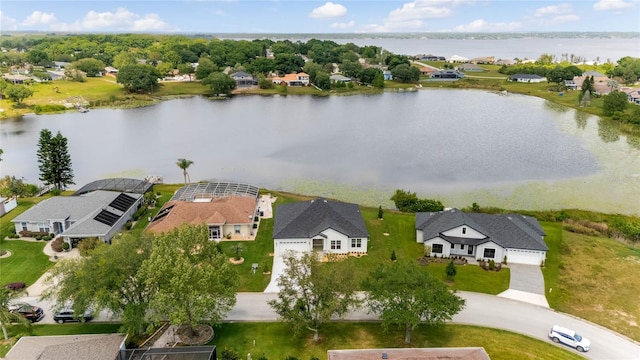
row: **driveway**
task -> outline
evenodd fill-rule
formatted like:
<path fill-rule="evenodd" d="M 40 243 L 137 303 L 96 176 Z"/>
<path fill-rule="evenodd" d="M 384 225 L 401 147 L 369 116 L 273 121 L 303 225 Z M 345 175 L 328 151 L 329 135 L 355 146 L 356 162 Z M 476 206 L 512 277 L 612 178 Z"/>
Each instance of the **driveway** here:
<path fill-rule="evenodd" d="M 509 289 L 499 294 L 497 296 L 515 300 L 522 301 L 548 308 L 549 306 L 545 296 L 545 291 L 544 278 L 540 267 L 535 265 L 509 264 L 510 274 L 510 282 Z"/>

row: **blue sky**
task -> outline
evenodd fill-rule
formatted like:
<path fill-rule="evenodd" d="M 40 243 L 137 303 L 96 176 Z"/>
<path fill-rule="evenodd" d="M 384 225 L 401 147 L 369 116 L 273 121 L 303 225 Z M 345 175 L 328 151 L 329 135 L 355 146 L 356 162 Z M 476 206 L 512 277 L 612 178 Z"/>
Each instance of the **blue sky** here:
<path fill-rule="evenodd" d="M 2 0 L 0 7 L 0 31 L 125 32 L 200 33 L 364 33 L 387 32 L 500 32 L 603 31 L 640 32 L 640 0 L 571 0 L 567 1 L 425 0 L 406 1 L 392 0 L 376 1 L 362 0 L 307 1 L 262 0 L 258 1 L 232 0 L 181 0 L 159 1 L 154 0 L 120 1 L 89 0 L 79 1 L 50 1 Z"/>

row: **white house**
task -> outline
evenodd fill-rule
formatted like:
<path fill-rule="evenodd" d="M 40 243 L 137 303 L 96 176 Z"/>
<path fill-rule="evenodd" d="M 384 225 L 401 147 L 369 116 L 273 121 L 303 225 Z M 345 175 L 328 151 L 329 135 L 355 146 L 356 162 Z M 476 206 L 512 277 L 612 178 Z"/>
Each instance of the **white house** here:
<path fill-rule="evenodd" d="M 528 83 L 537 83 L 541 82 L 546 81 L 546 78 L 535 74 L 514 74 L 508 78 L 512 81 Z"/>
<path fill-rule="evenodd" d="M 321 199 L 279 205 L 276 210 L 273 233 L 274 249 L 276 256 L 290 250 L 301 252 L 317 251 L 323 253 L 348 254 L 352 253 L 359 254 L 367 253 L 367 249 L 369 236 L 358 205 Z"/>
<path fill-rule="evenodd" d="M 457 209 L 452 209 L 439 212 L 416 213 L 416 234 L 417 242 L 431 248 L 431 254 L 437 256 L 463 256 L 500 262 L 506 257 L 508 263 L 539 265 L 545 260 L 548 249 L 544 241 L 545 233 L 536 219 L 531 217 L 515 214 L 497 214 L 465 213 Z"/>

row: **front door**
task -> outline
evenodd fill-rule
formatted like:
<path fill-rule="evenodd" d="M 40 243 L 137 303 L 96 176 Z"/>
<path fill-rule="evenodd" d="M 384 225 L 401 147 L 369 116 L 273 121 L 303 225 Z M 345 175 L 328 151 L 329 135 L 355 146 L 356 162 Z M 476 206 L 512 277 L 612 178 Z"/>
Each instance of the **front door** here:
<path fill-rule="evenodd" d="M 221 238 L 220 235 L 220 226 L 209 226 L 209 239 L 212 240 L 218 240 Z"/>
<path fill-rule="evenodd" d="M 474 254 L 473 253 L 473 245 L 469 245 L 468 248 L 467 254 L 470 255 Z"/>
<path fill-rule="evenodd" d="M 324 243 L 323 239 L 313 239 L 313 250 L 318 252 L 322 252 L 323 250 Z"/>

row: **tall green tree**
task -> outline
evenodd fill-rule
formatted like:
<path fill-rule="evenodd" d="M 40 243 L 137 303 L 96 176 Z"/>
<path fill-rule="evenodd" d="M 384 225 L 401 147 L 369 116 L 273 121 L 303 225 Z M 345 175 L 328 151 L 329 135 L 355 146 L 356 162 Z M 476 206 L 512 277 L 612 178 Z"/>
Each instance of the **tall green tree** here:
<path fill-rule="evenodd" d="M 135 54 L 131 52 L 127 51 L 122 51 L 114 56 L 113 59 L 113 66 L 118 69 L 119 69 L 125 66 L 138 64 L 137 63 L 137 58 Z"/>
<path fill-rule="evenodd" d="M 162 77 L 162 74 L 153 66 L 145 64 L 135 64 L 133 65 L 127 65 L 119 69 L 116 79 L 117 83 L 123 84 L 125 89 L 130 92 L 152 91 L 158 87 L 158 79 Z"/>
<path fill-rule="evenodd" d="M 18 107 L 22 106 L 22 102 L 27 98 L 32 96 L 34 93 L 32 89 L 25 85 L 16 84 L 18 85 L 8 84 L 4 89 L 3 94 L 12 101 L 15 102 Z"/>
<path fill-rule="evenodd" d="M 105 65 L 103 61 L 91 58 L 84 58 L 79 60 L 72 63 L 72 68 L 82 71 L 87 74 L 88 77 L 93 77 L 98 76 L 104 71 Z"/>
<path fill-rule="evenodd" d="M 399 64 L 391 70 L 394 79 L 400 81 L 404 83 L 414 82 L 419 80 L 420 75 L 420 71 L 418 68 L 405 64 Z"/>
<path fill-rule="evenodd" d="M 176 164 L 179 168 L 183 170 L 183 173 L 185 185 L 189 182 L 190 182 L 190 178 L 188 173 L 187 170 L 190 166 L 194 164 L 195 163 L 191 160 L 181 158 L 177 160 Z"/>
<path fill-rule="evenodd" d="M 120 317 L 122 324 L 122 331 L 132 335 L 139 335 L 146 332 L 150 324 L 146 317 L 149 302 L 152 295 L 146 285 L 146 279 L 139 271 L 142 263 L 150 257 L 153 238 L 149 236 L 134 235 L 129 233 L 123 236 L 113 240 L 110 246 L 98 246 L 91 252 L 91 256 L 65 260 L 52 268 L 49 281 L 57 280 L 56 286 L 49 286 L 42 297 L 55 299 L 59 307 L 65 304 L 73 304 L 76 313 L 84 313 L 85 309 L 92 308 L 97 311 L 105 309 Z"/>
<path fill-rule="evenodd" d="M 603 113 L 608 116 L 612 115 L 616 112 L 625 110 L 628 104 L 628 97 L 626 93 L 616 90 L 608 94 L 603 97 Z"/>
<path fill-rule="evenodd" d="M 430 325 L 441 324 L 448 320 L 463 309 L 465 301 L 450 290 L 443 282 L 432 277 L 413 262 L 399 261 L 387 265 L 382 264 L 366 279 L 363 285 L 368 292 L 366 301 L 371 311 L 379 314 L 385 331 L 392 325 L 402 326 L 405 330 L 405 343 L 410 343 L 412 332 L 419 324 L 426 324 Z"/>
<path fill-rule="evenodd" d="M 168 233 L 156 235 L 153 244 L 150 258 L 143 262 L 140 272 L 146 280 L 146 285 L 152 295 L 149 306 L 151 316 L 157 320 L 167 319 L 174 325 L 187 324 L 194 334 L 195 326 L 200 322 L 205 320 L 215 323 L 219 323 L 235 304 L 238 284 L 238 274 L 214 242 L 209 241 L 209 231 L 207 225 L 183 225 Z"/>
<path fill-rule="evenodd" d="M 314 341 L 319 341 L 319 331 L 323 323 L 329 321 L 335 317 L 342 317 L 350 310 L 360 307 L 361 302 L 355 291 L 358 287 L 350 269 L 351 263 L 346 261 L 329 264 L 320 263 L 316 254 L 306 253 L 300 256 L 293 252 L 288 252 L 284 257 L 285 268 L 284 272 L 277 280 L 279 288 L 278 298 L 270 301 L 269 304 L 282 319 L 291 324 L 295 333 L 305 329 L 312 331 Z"/>
<path fill-rule="evenodd" d="M 73 178 L 74 178 L 71 159 L 68 149 L 67 142 L 67 138 L 61 135 L 58 130 L 56 136 L 52 136 L 51 131 L 47 129 L 42 129 L 39 136 L 37 155 L 40 173 L 39 179 L 46 185 L 54 185 L 57 190 L 64 190 L 69 185 L 74 184 Z"/>
<path fill-rule="evenodd" d="M 213 94 L 230 96 L 233 90 L 236 86 L 236 82 L 228 75 L 224 73 L 220 72 L 215 72 L 210 74 L 207 78 L 203 79 L 201 83 L 206 86 L 210 87 Z"/>

